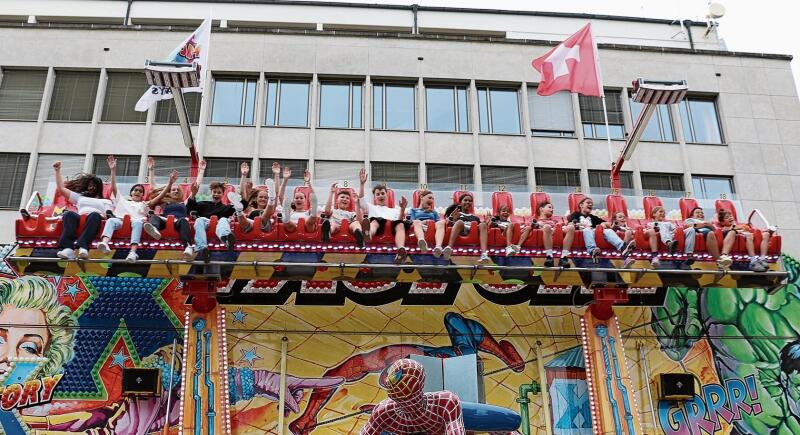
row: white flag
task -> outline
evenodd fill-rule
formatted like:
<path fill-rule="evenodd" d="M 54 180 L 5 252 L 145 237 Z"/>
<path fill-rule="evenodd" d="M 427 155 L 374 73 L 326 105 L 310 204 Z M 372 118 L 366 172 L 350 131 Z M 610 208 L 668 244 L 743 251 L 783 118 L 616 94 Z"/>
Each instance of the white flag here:
<path fill-rule="evenodd" d="M 208 61 L 212 18 L 207 18 L 198 28 L 177 47 L 175 48 L 165 60 L 167 62 L 178 62 L 191 63 L 196 61 L 201 68 L 199 75 L 199 86 L 191 88 L 182 88 L 183 92 L 203 92 L 205 72 Z M 150 86 L 144 94 L 137 102 L 135 108 L 136 111 L 146 111 L 158 101 L 173 98 L 170 87 L 156 86 Z"/>

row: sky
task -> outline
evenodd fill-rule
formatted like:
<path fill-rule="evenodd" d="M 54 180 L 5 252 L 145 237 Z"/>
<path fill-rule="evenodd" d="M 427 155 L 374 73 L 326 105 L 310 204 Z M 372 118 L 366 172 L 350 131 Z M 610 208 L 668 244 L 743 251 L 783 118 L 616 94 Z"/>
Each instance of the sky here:
<path fill-rule="evenodd" d="M 789 54 L 794 56 L 792 66 L 796 87 L 800 81 L 800 27 L 797 22 L 800 11 L 800 3 L 795 0 L 715 0 L 726 8 L 726 13 L 719 21 L 719 34 L 725 41 L 729 50 L 751 52 Z M 586 13 L 672 19 L 690 19 L 696 21 L 704 21 L 708 10 L 708 0 L 548 0 L 390 0 L 346 0 L 355 3 L 404 4 L 417 4 L 431 6 L 504 9 Z"/>

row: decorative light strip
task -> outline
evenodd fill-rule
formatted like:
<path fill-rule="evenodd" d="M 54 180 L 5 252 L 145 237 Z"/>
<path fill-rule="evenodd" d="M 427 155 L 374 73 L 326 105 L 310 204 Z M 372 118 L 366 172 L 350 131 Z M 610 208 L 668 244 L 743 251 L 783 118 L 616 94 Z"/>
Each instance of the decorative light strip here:
<path fill-rule="evenodd" d="M 220 354 L 221 362 L 220 378 L 222 379 L 221 401 L 223 413 L 223 434 L 227 435 L 231 433 L 229 390 L 228 361 L 227 335 L 226 314 L 226 308 L 220 307 L 218 311 L 218 334 L 221 338 Z"/>
<path fill-rule="evenodd" d="M 187 309 L 185 313 L 184 322 L 184 332 L 182 354 L 181 381 L 181 385 L 179 399 L 179 410 L 180 408 L 179 420 L 178 433 L 183 435 L 184 429 L 183 423 L 184 413 L 184 400 L 187 378 L 187 356 L 189 352 L 189 335 L 190 313 Z"/>
<path fill-rule="evenodd" d="M 586 377 L 590 403 L 590 411 L 592 419 L 592 434 L 601 435 L 602 433 L 598 416 L 598 411 L 594 394 L 592 363 L 592 357 L 590 350 L 587 326 L 585 319 L 581 316 L 581 324 L 582 342 L 584 357 L 584 362 L 586 373 Z"/>
<path fill-rule="evenodd" d="M 620 340 L 618 340 L 622 351 L 623 359 L 625 363 L 627 371 L 626 375 L 631 385 L 631 395 L 633 400 L 634 406 L 634 411 L 637 424 L 640 430 L 642 429 L 641 414 L 639 411 L 639 409 L 636 390 L 633 387 L 631 377 L 631 371 L 629 362 L 626 356 L 625 351 L 623 340 L 620 333 Z M 621 331 L 618 318 L 615 314 L 614 318 L 617 334 Z M 649 382 L 649 379 L 644 381 Z"/>

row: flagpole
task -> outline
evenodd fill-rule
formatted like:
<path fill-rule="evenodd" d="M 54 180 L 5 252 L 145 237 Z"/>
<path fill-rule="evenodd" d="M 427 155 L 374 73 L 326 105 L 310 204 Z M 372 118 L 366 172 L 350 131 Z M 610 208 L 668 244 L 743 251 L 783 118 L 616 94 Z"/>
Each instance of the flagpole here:
<path fill-rule="evenodd" d="M 605 124 L 606 132 L 607 145 L 609 157 L 609 161 L 613 164 L 615 160 L 614 159 L 612 146 L 609 125 L 606 103 L 604 93 L 601 97 L 602 104 Z"/>

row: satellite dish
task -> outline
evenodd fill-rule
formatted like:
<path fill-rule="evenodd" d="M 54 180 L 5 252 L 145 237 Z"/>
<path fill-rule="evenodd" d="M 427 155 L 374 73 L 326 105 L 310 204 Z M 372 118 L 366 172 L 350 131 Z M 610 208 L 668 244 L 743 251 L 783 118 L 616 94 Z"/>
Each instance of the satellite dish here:
<path fill-rule="evenodd" d="M 726 9 L 721 3 L 711 2 L 709 6 L 707 17 L 713 19 L 718 19 L 724 16 Z"/>

